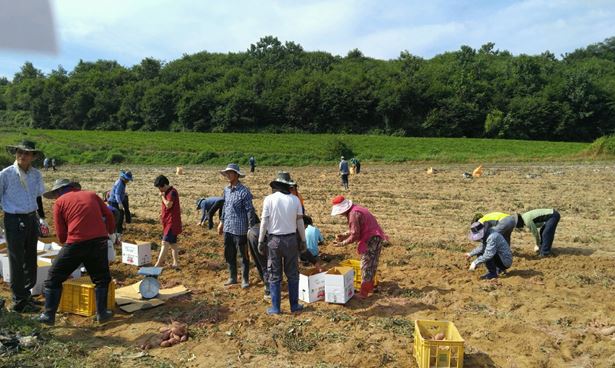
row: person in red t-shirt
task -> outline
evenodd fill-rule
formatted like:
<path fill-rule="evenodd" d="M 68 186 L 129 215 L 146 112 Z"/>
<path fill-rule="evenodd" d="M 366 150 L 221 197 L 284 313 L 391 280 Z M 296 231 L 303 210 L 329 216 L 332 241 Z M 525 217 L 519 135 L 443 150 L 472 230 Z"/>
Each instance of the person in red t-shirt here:
<path fill-rule="evenodd" d="M 177 237 L 182 231 L 181 212 L 179 199 L 179 195 L 176 189 L 169 185 L 169 180 L 163 175 L 159 175 L 154 182 L 154 186 L 159 189 L 162 203 L 161 212 L 161 222 L 163 227 L 162 246 L 157 262 L 154 267 L 159 267 L 164 263 L 169 247 L 171 250 L 173 261 L 172 268 L 177 269 L 178 265 L 177 258 L 178 258 Z"/>
<path fill-rule="evenodd" d="M 95 285 L 96 309 L 96 315 L 95 319 L 99 322 L 103 322 L 111 318 L 114 312 L 107 310 L 108 285 L 111 281 L 108 260 L 108 244 L 109 234 L 114 232 L 115 224 L 113 215 L 96 192 L 82 191 L 79 183 L 73 182 L 68 179 L 58 179 L 51 190 L 42 194 L 47 199 L 56 199 L 53 210 L 55 229 L 59 241 L 64 245 L 54 261 L 44 284 L 45 310 L 38 318 L 39 322 L 51 325 L 55 324 L 55 315 L 61 298 L 62 284 L 77 267 L 83 263 Z"/>

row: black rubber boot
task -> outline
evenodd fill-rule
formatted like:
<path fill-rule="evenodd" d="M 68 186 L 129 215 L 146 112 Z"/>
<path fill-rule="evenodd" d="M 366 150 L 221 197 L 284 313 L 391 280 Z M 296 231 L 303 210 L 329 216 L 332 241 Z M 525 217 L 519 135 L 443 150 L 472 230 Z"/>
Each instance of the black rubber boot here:
<path fill-rule="evenodd" d="M 45 297 L 45 301 L 44 312 L 38 317 L 38 321 L 45 324 L 50 325 L 55 325 L 55 317 L 61 298 L 62 289 L 52 289 L 46 288 L 42 291 Z"/>
<path fill-rule="evenodd" d="M 113 315 L 112 311 L 107 310 L 108 294 L 108 288 L 95 288 L 96 306 L 96 313 L 95 320 L 100 323 L 102 323 L 110 319 Z"/>

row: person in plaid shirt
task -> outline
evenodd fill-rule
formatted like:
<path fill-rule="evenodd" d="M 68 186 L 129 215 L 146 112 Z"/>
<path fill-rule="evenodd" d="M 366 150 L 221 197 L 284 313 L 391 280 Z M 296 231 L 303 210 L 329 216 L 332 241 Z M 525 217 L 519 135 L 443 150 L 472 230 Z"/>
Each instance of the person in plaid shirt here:
<path fill-rule="evenodd" d="M 240 170 L 238 165 L 231 163 L 224 169 L 219 172 L 228 179 L 229 185 L 224 188 L 223 196 L 224 200 L 224 205 L 222 210 L 221 221 L 218 227 L 218 233 L 224 236 L 225 258 L 228 266 L 229 274 L 229 280 L 223 285 L 228 286 L 237 284 L 237 252 L 239 251 L 242 261 L 242 288 L 247 288 L 249 285 L 249 258 L 247 244 L 247 234 L 249 226 L 248 219 L 250 215 L 254 210 L 252 199 L 253 197 L 249 189 L 238 180 L 245 176 Z"/>

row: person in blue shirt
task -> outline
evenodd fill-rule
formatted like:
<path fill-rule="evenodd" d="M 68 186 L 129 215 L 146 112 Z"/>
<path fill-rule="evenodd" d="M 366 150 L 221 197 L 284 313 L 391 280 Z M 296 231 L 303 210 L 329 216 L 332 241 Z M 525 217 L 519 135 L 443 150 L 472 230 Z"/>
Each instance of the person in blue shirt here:
<path fill-rule="evenodd" d="M 37 244 L 39 233 L 48 232 L 48 226 L 45 220 L 41 197 L 45 190 L 42 174 L 32 166 L 32 162 L 43 153 L 36 149 L 34 142 L 24 140 L 18 145 L 6 147 L 8 152 L 15 157 L 15 162 L 0 172 L 0 206 L 4 213 L 4 225 L 8 254 L 11 279 L 11 287 L 13 303 L 12 310 L 19 313 L 36 312 L 40 311 L 36 301 L 32 299 L 30 289 L 35 286 L 37 279 Z"/>
<path fill-rule="evenodd" d="M 118 210 L 119 214 L 119 220 L 117 221 L 118 225 L 116 229 L 116 233 L 121 234 L 123 233 L 123 224 L 125 217 L 128 218 L 128 215 L 126 215 L 127 208 L 126 203 L 126 186 L 129 182 L 133 181 L 133 176 L 131 172 L 122 170 L 121 169 L 119 177 L 113 186 L 109 194 L 108 204 Z"/>
<path fill-rule="evenodd" d="M 208 227 L 210 230 L 213 229 L 213 218 L 216 212 L 218 212 L 221 218 L 222 208 L 224 204 L 224 197 L 209 197 L 207 198 L 201 198 L 197 199 L 196 203 L 196 207 L 197 211 L 200 210 L 200 219 L 198 223 L 199 226 L 204 226 L 206 220 L 208 223 Z"/>
<path fill-rule="evenodd" d="M 301 261 L 306 263 L 310 263 L 317 267 L 320 271 L 321 269 L 318 246 L 324 244 L 324 239 L 320 231 L 317 227 L 313 226 L 313 221 L 310 216 L 304 215 L 303 219 L 305 227 L 305 232 L 307 248 L 305 251 L 300 254 Z"/>
<path fill-rule="evenodd" d="M 249 158 L 250 172 L 252 173 L 256 172 L 255 171 L 256 162 L 254 156 L 252 156 Z"/>
<path fill-rule="evenodd" d="M 348 161 L 346 161 L 344 156 L 341 156 L 341 159 L 339 165 L 339 174 L 340 172 L 342 186 L 347 190 L 349 186 L 348 180 L 349 172 L 350 174 Z"/>

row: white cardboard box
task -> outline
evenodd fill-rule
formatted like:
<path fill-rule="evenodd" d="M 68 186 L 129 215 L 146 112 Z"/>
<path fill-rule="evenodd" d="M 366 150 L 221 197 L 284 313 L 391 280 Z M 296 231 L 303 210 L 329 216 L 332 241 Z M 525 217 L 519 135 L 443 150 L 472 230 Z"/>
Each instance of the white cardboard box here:
<path fill-rule="evenodd" d="M 325 301 L 331 303 L 344 304 L 354 296 L 354 269 L 351 267 L 334 267 L 325 273 Z"/>
<path fill-rule="evenodd" d="M 51 267 L 51 263 L 46 261 L 38 260 L 37 274 L 37 278 L 35 286 L 31 290 L 31 295 L 38 295 L 42 293 L 44 286 L 44 282 L 47 278 Z M 81 277 L 81 271 L 78 267 L 68 278 L 77 278 Z"/>
<path fill-rule="evenodd" d="M 316 269 L 312 268 L 300 274 L 299 279 L 299 299 L 307 303 L 315 302 L 320 300 L 324 300 L 325 296 L 325 272 L 320 272 Z"/>
<path fill-rule="evenodd" d="M 6 283 L 10 283 L 10 277 L 9 260 L 7 252 L 6 251 L 4 252 L 0 252 L 0 271 L 3 278 Z"/>
<path fill-rule="evenodd" d="M 147 243 L 133 244 L 125 242 L 122 242 L 122 263 L 134 265 L 139 266 L 151 263 L 152 259 L 151 248 L 151 243 Z"/>
<path fill-rule="evenodd" d="M 48 243 L 43 242 L 45 241 L 38 240 L 37 245 L 37 251 L 49 251 L 53 250 L 58 251 L 61 249 L 61 246 L 57 243 L 53 241 Z"/>

